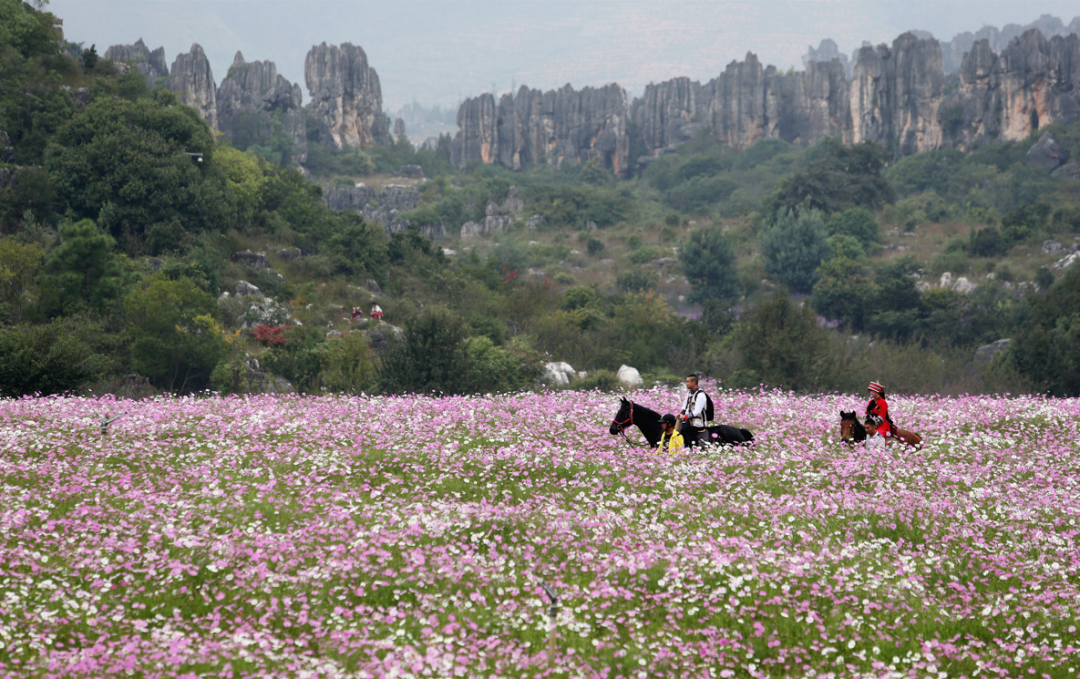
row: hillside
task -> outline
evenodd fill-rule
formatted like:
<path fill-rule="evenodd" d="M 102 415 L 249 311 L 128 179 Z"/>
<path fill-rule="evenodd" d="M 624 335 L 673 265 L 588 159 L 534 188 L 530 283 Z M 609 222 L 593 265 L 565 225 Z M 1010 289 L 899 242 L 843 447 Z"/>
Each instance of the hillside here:
<path fill-rule="evenodd" d="M 360 49 L 349 45 L 312 48 L 308 87 L 325 94 L 302 107 L 298 86 L 282 79 L 269 62 L 237 61 L 219 86 L 194 51 L 179 57 L 164 77 L 156 52 L 109 48 L 114 60 L 57 40 L 51 16 L 10 0 L 0 0 L 8 28 L 0 36 L 4 88 L 0 92 L 0 393 L 6 396 L 86 391 L 139 395 L 158 392 L 494 392 L 553 383 L 543 364 L 568 361 L 576 373 L 569 386 L 612 388 L 620 365 L 633 365 L 650 385 L 699 369 L 735 387 L 777 386 L 804 391 L 860 391 L 871 378 L 904 393 L 1080 392 L 1080 355 L 1072 328 L 1080 277 L 1069 258 L 1080 234 L 1080 187 L 1072 160 L 1080 159 L 1080 123 L 1040 123 L 1025 137 L 903 155 L 874 142 L 826 136 L 810 146 L 771 136 L 736 145 L 706 126 L 623 177 L 603 154 L 559 164 L 529 163 L 515 170 L 478 160 L 455 166 L 455 144 L 446 136 L 418 148 L 380 112 L 377 77 Z M 349 110 L 352 128 L 336 126 L 333 110 Z M 373 300 L 386 312 L 382 322 L 366 318 Z"/>

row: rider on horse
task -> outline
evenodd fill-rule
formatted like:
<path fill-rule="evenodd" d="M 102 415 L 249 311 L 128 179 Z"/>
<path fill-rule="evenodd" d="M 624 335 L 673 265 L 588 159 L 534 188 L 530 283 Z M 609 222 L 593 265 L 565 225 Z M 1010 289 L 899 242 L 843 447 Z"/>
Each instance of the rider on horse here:
<path fill-rule="evenodd" d="M 685 382 L 687 393 L 682 410 L 680 411 L 679 418 L 697 430 L 701 430 L 709 425 L 707 411 L 708 397 L 704 391 L 699 388 L 698 376 L 695 372 L 686 377 Z"/>
<path fill-rule="evenodd" d="M 867 419 L 872 420 L 879 435 L 889 438 L 895 434 L 895 427 L 888 412 L 888 405 L 885 399 L 885 391 L 883 386 L 876 382 L 870 382 L 868 388 L 870 392 L 871 398 L 867 405 L 865 413 Z"/>

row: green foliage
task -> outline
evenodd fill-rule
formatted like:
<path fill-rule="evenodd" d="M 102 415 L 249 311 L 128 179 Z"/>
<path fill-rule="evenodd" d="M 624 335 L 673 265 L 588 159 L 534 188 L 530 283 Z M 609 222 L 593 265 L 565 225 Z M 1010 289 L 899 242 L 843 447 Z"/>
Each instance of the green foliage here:
<path fill-rule="evenodd" d="M 615 189 L 590 186 L 576 186 L 549 184 L 528 186 L 523 192 L 527 212 L 539 214 L 544 217 L 545 228 L 562 227 L 584 228 L 589 220 L 602 228 L 630 219 L 636 212 L 636 198 L 628 188 Z"/>
<path fill-rule="evenodd" d="M 290 381 L 298 391 L 306 393 L 322 393 L 322 380 L 320 376 L 323 372 L 328 354 L 322 347 L 326 340 L 323 330 L 319 328 L 293 326 L 286 329 L 283 334 L 289 339 L 283 346 L 272 348 L 262 356 L 262 365 L 269 371 Z"/>
<path fill-rule="evenodd" d="M 1019 243 L 1042 231 L 1047 223 L 1051 210 L 1050 204 L 1038 202 L 1033 204 L 1019 207 L 1006 214 L 1001 221 L 1001 234 L 1006 243 L 1011 244 Z"/>
<path fill-rule="evenodd" d="M 465 343 L 464 325 L 458 316 L 441 309 L 425 309 L 423 313 L 407 324 L 402 340 L 384 354 L 380 378 L 383 389 L 392 393 L 429 393 L 458 394 L 467 392 L 469 367 Z"/>
<path fill-rule="evenodd" d="M 212 372 L 227 351 L 227 344 L 222 331 L 216 322 L 217 306 L 214 298 L 199 289 L 188 279 L 171 281 L 157 274 L 130 294 L 124 302 L 133 368 L 161 389 L 182 393 L 203 388 L 208 384 Z"/>
<path fill-rule="evenodd" d="M 53 27 L 53 15 L 33 9 L 30 5 L 19 0 L 0 0 L 0 48 L 10 48 L 25 58 L 30 58 L 60 53 L 59 37 Z"/>
<path fill-rule="evenodd" d="M 633 268 L 619 275 L 616 280 L 616 286 L 620 291 L 635 293 L 655 289 L 657 285 L 656 277 L 652 273 L 639 268 Z"/>
<path fill-rule="evenodd" d="M 796 306 L 789 297 L 786 290 L 778 289 L 773 294 L 758 301 L 735 326 L 726 343 L 738 352 L 742 365 L 728 381 L 738 386 L 755 387 L 760 383 L 771 386 L 797 390 L 808 389 L 815 383 L 818 357 L 825 344 L 825 336 L 817 324 L 817 318 L 808 305 Z"/>
<path fill-rule="evenodd" d="M 995 257 L 1004 255 L 1008 251 L 1009 245 L 998 226 L 989 226 L 982 229 L 972 229 L 969 233 L 969 240 L 966 248 L 968 252 L 975 256 L 982 257 Z"/>
<path fill-rule="evenodd" d="M 864 248 L 879 241 L 879 228 L 877 220 L 871 211 L 861 207 L 855 207 L 830 215 L 825 223 L 826 233 L 830 236 L 844 235 L 852 237 L 862 244 Z"/>
<path fill-rule="evenodd" d="M 1074 266 L 1044 294 L 1033 298 L 1025 323 L 1019 325 L 1019 330 L 1013 337 L 1008 352 L 1008 358 L 1021 374 L 1028 378 L 1036 390 L 1055 396 L 1072 397 L 1080 395 L 1080 311 L 1080 269 Z"/>
<path fill-rule="evenodd" d="M 709 300 L 733 300 L 739 297 L 741 293 L 740 285 L 735 267 L 735 250 L 730 238 L 725 235 L 718 227 L 708 230 L 700 229 L 692 232 L 688 242 L 679 252 L 680 263 L 692 290 L 689 300 L 694 303 L 703 303 Z"/>
<path fill-rule="evenodd" d="M 369 276 L 377 280 L 385 280 L 385 267 L 389 256 L 385 233 L 381 226 L 367 223 L 359 214 L 351 211 L 346 211 L 339 214 L 338 219 L 339 223 L 338 230 L 330 237 L 328 242 L 331 260 L 337 272 L 350 277 Z M 400 239 L 392 242 L 396 258 L 402 257 L 401 253 L 407 246 L 431 255 L 430 241 L 420 241 L 419 245 L 403 246 Z M 411 231 L 406 237 L 411 242 L 423 237 Z"/>
<path fill-rule="evenodd" d="M 45 325 L 30 326 L 24 325 L 0 328 L 0 397 L 10 398 L 33 394 L 48 395 L 75 392 L 84 385 L 101 377 L 107 365 L 107 358 L 95 352 L 80 336 L 79 326 L 83 319 L 74 317 L 66 319 L 56 319 Z"/>
<path fill-rule="evenodd" d="M 179 235 L 211 229 L 220 229 L 236 223 L 225 182 L 213 160 L 215 144 L 209 130 L 191 107 L 161 104 L 147 99 L 133 102 L 108 98 L 96 101 L 74 116 L 55 136 L 46 155 L 46 165 L 61 200 L 77 218 L 100 219 L 101 225 L 130 252 L 139 252 L 147 235 L 179 229 Z M 202 164 L 187 153 L 202 153 Z M 174 244 L 176 239 L 165 239 L 162 243 Z"/>
<path fill-rule="evenodd" d="M 886 158 L 886 150 L 870 141 L 847 147 L 836 139 L 824 139 L 807 152 L 810 162 L 806 167 L 782 182 L 770 200 L 769 213 L 775 216 L 784 210 L 818 210 L 830 215 L 856 206 L 876 210 L 895 200 L 895 191 L 882 175 Z"/>
<path fill-rule="evenodd" d="M 91 220 L 85 219 L 75 223 L 67 222 L 59 228 L 59 245 L 47 256 L 42 284 L 46 307 L 53 312 L 70 313 L 85 309 L 103 310 L 107 303 L 122 296 L 127 283 L 124 271 L 119 259 L 114 253 L 115 240 L 105 233 Z"/>
<path fill-rule="evenodd" d="M 586 244 L 587 252 L 591 255 L 597 255 L 605 249 L 605 244 L 597 238 L 589 238 Z"/>
<path fill-rule="evenodd" d="M 521 341 L 515 341 L 507 348 L 499 347 L 486 335 L 464 339 L 464 352 L 467 369 L 463 390 L 467 393 L 489 393 L 526 390 L 542 375 L 543 357 Z"/>
<path fill-rule="evenodd" d="M 367 341 L 360 332 L 352 332 L 341 336 L 329 339 L 318 347 L 321 358 L 322 369 L 319 375 L 323 388 L 331 392 L 356 394 L 374 390 L 377 386 L 378 378 L 373 361 L 373 355 Z"/>
<path fill-rule="evenodd" d="M 817 279 L 817 270 L 821 263 L 830 256 L 829 247 L 825 234 L 823 214 L 813 210 L 795 211 L 787 209 L 780 211 L 768 229 L 760 237 L 761 252 L 765 262 L 765 270 L 773 279 L 797 292 L 810 293 Z"/>
<path fill-rule="evenodd" d="M 33 304 L 33 300 L 30 296 L 31 287 L 43 264 L 44 250 L 36 243 L 22 243 L 10 238 L 0 239 L 0 301 L 3 305 L 0 310 L 3 316 L 15 323 L 21 322 L 29 306 Z"/>

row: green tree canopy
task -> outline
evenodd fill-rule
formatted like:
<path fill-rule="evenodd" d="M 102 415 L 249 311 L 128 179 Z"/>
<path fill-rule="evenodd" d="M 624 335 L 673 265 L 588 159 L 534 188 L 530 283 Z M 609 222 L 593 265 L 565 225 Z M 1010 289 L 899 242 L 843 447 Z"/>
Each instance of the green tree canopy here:
<path fill-rule="evenodd" d="M 102 310 L 107 302 L 122 296 L 126 282 L 124 269 L 114 251 L 115 239 L 102 231 L 91 219 L 84 219 L 73 223 L 69 222 L 62 224 L 59 231 L 60 243 L 49 255 L 45 262 L 45 273 L 42 286 L 46 296 L 46 306 L 50 311 L 67 313 L 83 309 Z"/>
<path fill-rule="evenodd" d="M 101 376 L 108 362 L 106 357 L 96 353 L 81 339 L 78 332 L 81 318 L 54 319 L 49 324 L 32 326 L 22 325 L 0 329 L 0 397 L 16 397 L 35 394 L 48 395 L 70 392 Z"/>
<path fill-rule="evenodd" d="M 125 300 L 124 306 L 127 317 L 133 368 L 160 388 L 183 393 L 206 386 L 214 368 L 227 352 L 227 342 L 216 320 L 218 309 L 213 297 L 199 289 L 188 279 L 168 280 L 159 274 L 134 291 Z"/>
<path fill-rule="evenodd" d="M 847 147 L 837 139 L 825 139 L 808 152 L 810 161 L 807 166 L 781 183 L 771 200 L 769 212 L 774 214 L 784 209 L 811 209 L 833 214 L 856 206 L 875 210 L 895 200 L 895 191 L 882 175 L 887 154 L 884 148 L 870 141 Z"/>
<path fill-rule="evenodd" d="M 159 100 L 142 99 L 134 102 L 109 98 L 99 99 L 73 117 L 57 134 L 46 152 L 46 164 L 60 198 L 76 217 L 96 219 L 110 206 L 102 225 L 131 253 L 142 251 L 144 235 L 179 224 L 184 231 L 220 230 L 236 223 L 221 171 L 214 164 L 215 143 L 208 127 L 192 108 L 171 103 L 175 98 L 163 97 Z M 201 154 L 201 161 L 188 153 Z"/>
<path fill-rule="evenodd" d="M 736 325 L 726 341 L 739 352 L 742 363 L 741 374 L 733 376 L 735 383 L 753 387 L 760 383 L 772 386 L 798 390 L 808 388 L 813 384 L 817 361 L 826 341 L 823 332 L 818 326 L 816 317 L 808 305 L 796 306 L 785 290 L 778 288 L 773 294 L 758 301 Z"/>
<path fill-rule="evenodd" d="M 809 210 L 797 211 L 786 209 L 779 213 L 769 228 L 764 231 L 760 238 L 761 253 L 765 261 L 765 270 L 773 279 L 797 292 L 808 293 L 812 291 L 820 264 L 830 256 L 830 247 L 825 235 L 823 216 L 820 212 Z"/>
<path fill-rule="evenodd" d="M 679 252 L 680 263 L 692 289 L 690 301 L 696 303 L 703 303 L 709 300 L 725 300 L 729 301 L 737 299 L 742 293 L 735 265 L 735 250 L 730 238 L 725 235 L 718 227 L 708 230 L 700 229 L 692 232 L 688 242 Z"/>

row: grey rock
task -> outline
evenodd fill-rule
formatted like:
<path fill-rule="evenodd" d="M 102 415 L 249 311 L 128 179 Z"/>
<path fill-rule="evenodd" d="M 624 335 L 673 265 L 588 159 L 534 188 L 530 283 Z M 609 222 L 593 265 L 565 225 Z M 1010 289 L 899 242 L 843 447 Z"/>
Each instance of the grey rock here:
<path fill-rule="evenodd" d="M 393 132 L 395 139 L 399 142 L 407 138 L 405 121 L 400 116 L 394 120 L 394 128 Z"/>
<path fill-rule="evenodd" d="M 8 134 L 4 131 L 0 130 L 0 162 L 5 163 L 15 163 L 15 153 Z"/>
<path fill-rule="evenodd" d="M 213 130 L 217 130 L 217 118 L 216 87 L 209 61 L 202 47 L 196 43 L 191 46 L 190 52 L 177 55 L 169 72 L 168 89 L 177 94 L 179 101 L 194 108 Z"/>
<path fill-rule="evenodd" d="M 306 130 L 303 119 L 301 88 L 277 73 L 275 63 L 268 61 L 246 62 L 238 50 L 226 76 L 216 91 L 217 121 L 219 129 L 231 141 L 236 141 L 241 134 L 250 135 L 254 130 L 256 143 L 264 143 L 274 131 L 274 112 L 284 114 L 284 130 L 293 140 L 293 162 L 305 162 L 307 154 Z"/>
<path fill-rule="evenodd" d="M 526 227 L 531 230 L 535 230 L 540 228 L 544 223 L 544 219 L 541 215 L 535 214 L 530 216 L 526 222 Z"/>
<path fill-rule="evenodd" d="M 953 286 L 953 280 L 951 272 L 944 272 L 940 278 L 939 287 L 947 289 L 951 289 Z"/>
<path fill-rule="evenodd" d="M 596 231 L 598 228 L 595 222 L 591 220 L 587 220 L 586 225 L 586 231 L 591 232 Z"/>
<path fill-rule="evenodd" d="M 1059 255 L 1065 252 L 1065 247 L 1060 243 L 1054 240 L 1045 240 L 1042 245 L 1042 252 L 1048 254 Z"/>
<path fill-rule="evenodd" d="M 851 64 L 847 55 L 840 52 L 837 43 L 831 39 L 827 38 L 821 41 L 818 48 L 809 45 L 807 53 L 800 58 L 805 68 L 810 62 L 829 62 L 835 59 L 841 63 L 844 67 L 849 76 L 852 64 Z"/>
<path fill-rule="evenodd" d="M 399 169 L 398 174 L 403 177 L 411 179 L 424 179 L 423 168 L 419 165 L 402 165 Z"/>
<path fill-rule="evenodd" d="M 302 251 L 298 248 L 294 247 L 287 247 L 277 251 L 277 256 L 283 260 L 290 261 L 297 259 L 302 255 Z"/>
<path fill-rule="evenodd" d="M 14 184 L 17 177 L 17 173 L 14 169 L 6 168 L 0 168 L 0 188 L 5 188 Z"/>
<path fill-rule="evenodd" d="M 998 353 L 1008 347 L 1011 341 L 1008 337 L 989 344 L 981 346 L 977 349 L 974 355 L 974 363 L 983 364 L 991 362 Z"/>
<path fill-rule="evenodd" d="M 485 94 L 465 100 L 458 111 L 459 130 L 452 143 L 452 161 L 457 168 L 474 161 L 518 170 L 543 163 L 558 167 L 564 163 L 577 164 L 597 157 L 616 174 L 626 174 L 629 169 L 629 108 L 625 91 L 615 83 L 601 88 L 587 87 L 578 91 L 567 85 L 558 90 L 543 92 L 522 86 L 516 94 L 503 95 L 497 104 L 493 95 Z"/>
<path fill-rule="evenodd" d="M 344 336 L 342 332 L 338 330 L 333 330 L 326 333 L 325 336 L 326 339 L 341 337 Z"/>
<path fill-rule="evenodd" d="M 330 208 L 336 210 L 354 210 L 360 212 L 367 221 L 380 224 L 388 234 L 407 230 L 411 221 L 397 216 L 402 212 L 414 210 L 418 207 L 420 198 L 418 188 L 391 184 L 379 190 L 359 183 L 355 188 L 346 188 L 332 189 L 326 192 L 325 199 Z M 430 224 L 418 224 L 421 233 L 431 238 L 446 236 L 446 226 L 441 222 Z"/>
<path fill-rule="evenodd" d="M 675 264 L 679 261 L 677 258 L 667 257 L 662 258 L 654 259 L 651 263 L 658 266 L 664 266 L 670 264 Z"/>
<path fill-rule="evenodd" d="M 1080 180 L 1080 163 L 1067 163 L 1053 170 L 1052 175 L 1066 179 L 1075 180 Z"/>
<path fill-rule="evenodd" d="M 1069 158 L 1069 151 L 1058 144 L 1049 133 L 1043 133 L 1039 139 L 1028 151 L 1025 157 L 1026 161 L 1048 173 L 1052 172 L 1067 162 Z"/>
<path fill-rule="evenodd" d="M 632 367 L 622 364 L 617 372 L 617 378 L 620 383 L 626 386 L 633 387 L 641 386 L 643 380 L 638 370 Z"/>
<path fill-rule="evenodd" d="M 83 109 L 91 103 L 91 90 L 88 88 L 80 88 L 72 89 L 64 85 L 64 89 L 71 93 L 72 99 L 75 106 L 80 109 Z"/>
<path fill-rule="evenodd" d="M 145 261 L 152 273 L 156 273 L 161 270 L 164 263 L 162 259 L 154 258 L 147 258 Z"/>
<path fill-rule="evenodd" d="M 1052 270 L 1053 272 L 1061 271 L 1074 265 L 1080 258 L 1080 252 L 1073 252 L 1060 260 L 1059 260 L 1053 265 Z"/>
<path fill-rule="evenodd" d="M 346 42 L 340 46 L 328 46 L 325 42 L 311 48 L 305 59 L 305 82 L 310 95 L 310 110 L 325 145 L 336 150 L 390 144 L 390 132 L 383 111 L 381 85 L 376 71 L 369 66 L 366 53 L 359 47 Z"/>
<path fill-rule="evenodd" d="M 145 76 L 147 85 L 150 89 L 154 89 L 159 78 L 167 78 L 169 73 L 163 46 L 150 51 L 141 38 L 133 45 L 113 45 L 106 50 L 104 57 L 118 63 L 129 64 Z"/>
<path fill-rule="evenodd" d="M 364 286 L 371 292 L 376 294 L 381 293 L 381 289 L 379 285 L 375 280 L 371 279 L 366 279 L 364 282 Z"/>
<path fill-rule="evenodd" d="M 263 294 L 258 287 L 246 281 L 239 281 L 235 287 L 235 292 L 237 296 L 248 296 L 263 297 Z"/>
<path fill-rule="evenodd" d="M 543 371 L 541 378 L 546 384 L 561 385 L 567 385 L 576 375 L 576 371 L 567 362 L 549 362 L 544 364 Z"/>
<path fill-rule="evenodd" d="M 956 292 L 966 295 L 974 291 L 979 286 L 965 277 L 959 277 L 953 287 Z"/>
<path fill-rule="evenodd" d="M 244 250 L 232 254 L 230 258 L 234 262 L 257 269 L 266 269 L 270 268 L 270 264 L 265 252 L 255 253 L 249 250 Z"/>

